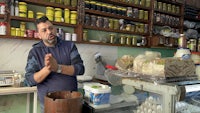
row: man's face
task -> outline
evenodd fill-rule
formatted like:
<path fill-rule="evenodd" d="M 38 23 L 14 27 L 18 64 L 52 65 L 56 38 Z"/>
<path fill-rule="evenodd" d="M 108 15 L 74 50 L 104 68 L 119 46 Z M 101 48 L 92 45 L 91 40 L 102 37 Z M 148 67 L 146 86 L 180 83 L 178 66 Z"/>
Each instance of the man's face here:
<path fill-rule="evenodd" d="M 38 35 L 40 39 L 42 39 L 46 46 L 54 46 L 55 45 L 57 41 L 56 36 L 56 30 L 52 23 L 49 21 L 44 22 L 46 23 L 40 22 L 42 23 L 37 24 Z"/>

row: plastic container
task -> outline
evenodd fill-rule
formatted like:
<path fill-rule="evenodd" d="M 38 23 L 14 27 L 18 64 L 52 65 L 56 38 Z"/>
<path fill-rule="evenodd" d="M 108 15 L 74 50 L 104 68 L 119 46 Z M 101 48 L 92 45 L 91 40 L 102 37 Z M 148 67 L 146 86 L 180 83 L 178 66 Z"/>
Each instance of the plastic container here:
<path fill-rule="evenodd" d="M 110 105 L 110 95 L 111 89 L 108 85 L 104 85 L 99 83 L 95 83 L 93 82 L 91 83 L 85 83 L 83 87 L 85 93 L 84 97 L 90 106 L 91 106 L 97 109 L 102 108 L 109 107 Z"/>

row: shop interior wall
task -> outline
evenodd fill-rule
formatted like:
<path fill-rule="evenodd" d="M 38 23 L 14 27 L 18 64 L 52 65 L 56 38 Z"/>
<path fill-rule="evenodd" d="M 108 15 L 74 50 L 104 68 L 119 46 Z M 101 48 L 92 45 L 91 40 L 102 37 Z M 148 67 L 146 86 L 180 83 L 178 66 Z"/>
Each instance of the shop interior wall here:
<path fill-rule="evenodd" d="M 94 59 L 94 55 L 96 52 L 100 52 L 103 58 L 107 64 L 115 65 L 114 64 L 117 58 L 122 56 L 126 54 L 130 54 L 131 55 L 136 56 L 139 54 L 143 53 L 147 50 L 158 51 L 162 53 L 162 57 L 170 57 L 174 55 L 175 49 L 164 49 L 140 48 L 126 47 L 108 46 L 102 45 L 82 44 L 77 44 L 77 46 L 82 58 L 83 58 L 85 67 L 86 67 L 86 71 L 84 75 L 94 76 L 96 72 L 96 63 Z M 31 40 L 9 39 L 0 39 L 0 70 L 15 70 L 20 73 L 24 74 L 25 70 L 26 62 L 28 53 L 34 43 L 39 42 L 35 40 Z M 26 107 L 26 96 L 25 94 L 22 94 L 18 95 L 12 95 L 0 96 L 0 113 L 25 113 Z M 93 31 L 88 34 L 88 36 L 92 39 L 97 39 L 101 40 L 104 37 L 108 37 L 110 33 L 103 32 L 99 31 L 97 32 Z M 67 28 L 62 28 L 67 32 L 73 33 L 73 29 Z M 13 21 L 12 25 L 16 27 L 20 26 L 18 22 Z M 30 23 L 29 22 L 28 27 L 34 29 L 34 24 Z M 38 113 L 39 113 L 39 103 L 38 105 Z M 35 8 L 38 9 L 40 8 Z"/>

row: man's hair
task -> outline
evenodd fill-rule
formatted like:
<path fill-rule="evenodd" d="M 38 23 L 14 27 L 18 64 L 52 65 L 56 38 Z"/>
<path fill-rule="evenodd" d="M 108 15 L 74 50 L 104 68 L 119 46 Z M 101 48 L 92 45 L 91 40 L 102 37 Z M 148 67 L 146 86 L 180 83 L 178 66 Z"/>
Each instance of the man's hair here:
<path fill-rule="evenodd" d="M 45 21 L 49 21 L 49 20 L 46 16 L 42 16 L 41 18 L 36 19 L 35 23 L 36 25 L 42 22 L 43 23 L 47 22 Z"/>

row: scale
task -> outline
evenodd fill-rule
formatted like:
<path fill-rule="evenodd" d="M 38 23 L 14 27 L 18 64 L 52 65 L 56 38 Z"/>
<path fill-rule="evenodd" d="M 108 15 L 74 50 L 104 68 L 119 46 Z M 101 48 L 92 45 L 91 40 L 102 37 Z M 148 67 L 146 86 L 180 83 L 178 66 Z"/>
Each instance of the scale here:
<path fill-rule="evenodd" d="M 9 71 L 11 70 L 7 71 L 0 71 L 0 86 L 3 86 L 1 87 L 6 86 L 10 86 L 14 85 L 14 80 L 13 79 L 15 71 Z"/>

